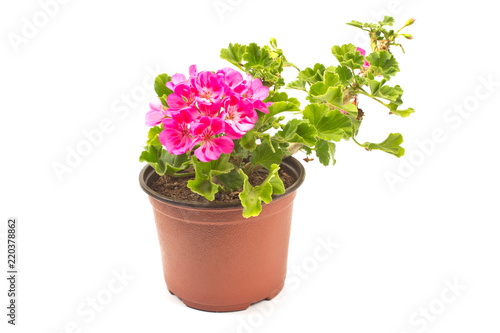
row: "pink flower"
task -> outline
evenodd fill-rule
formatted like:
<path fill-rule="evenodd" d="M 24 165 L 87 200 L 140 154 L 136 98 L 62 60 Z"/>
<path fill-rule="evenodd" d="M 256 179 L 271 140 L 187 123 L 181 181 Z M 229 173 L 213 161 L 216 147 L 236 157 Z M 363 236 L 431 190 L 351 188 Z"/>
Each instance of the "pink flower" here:
<path fill-rule="evenodd" d="M 218 115 L 221 109 L 222 101 L 216 101 L 211 104 L 198 103 L 198 109 L 200 117 L 205 116 L 214 117 Z"/>
<path fill-rule="evenodd" d="M 356 50 L 360 52 L 363 57 L 365 57 L 366 53 L 367 52 L 363 49 L 359 47 L 357 47 Z M 370 66 L 369 62 L 365 59 L 364 61 L 363 68 L 364 69 Z"/>
<path fill-rule="evenodd" d="M 253 107 L 258 110 L 265 113 L 269 113 L 268 106 L 272 105 L 272 102 L 266 103 L 261 102 L 268 96 L 269 92 L 269 88 L 262 85 L 261 79 L 254 79 L 249 86 L 246 92 L 246 97 L 253 103 Z"/>
<path fill-rule="evenodd" d="M 193 119 L 190 112 L 184 109 L 172 115 L 172 119 L 164 119 L 163 124 L 164 130 L 159 135 L 159 140 L 169 153 L 176 155 L 184 154 L 192 148 L 193 142 L 189 125 Z"/>
<path fill-rule="evenodd" d="M 162 104 L 161 100 L 157 97 L 152 101 L 151 101 L 149 105 L 150 109 L 146 114 L 146 125 L 149 126 L 155 126 L 161 123 L 163 119 L 170 115 L 170 114 Z"/>
<path fill-rule="evenodd" d="M 227 136 L 214 137 L 217 135 L 223 133 L 224 129 L 224 123 L 222 119 L 218 118 L 212 118 L 204 116 L 197 123 L 193 125 L 192 132 L 194 136 L 194 144 L 202 143 L 200 147 L 194 151 L 195 156 L 202 162 L 207 162 L 218 159 L 222 153 L 228 154 L 232 152 L 234 147 L 233 141 Z"/>
<path fill-rule="evenodd" d="M 167 98 L 167 103 L 171 111 L 172 112 L 191 107 L 196 100 L 196 92 L 187 84 L 180 84 L 175 87 L 174 93 L 170 94 Z"/>
<path fill-rule="evenodd" d="M 223 109 L 220 116 L 225 121 L 225 134 L 232 139 L 239 139 L 248 131 L 252 129 L 257 121 L 258 116 L 254 109 L 253 103 L 246 99 L 241 99 L 235 96 L 230 96 L 223 101 Z"/>
<path fill-rule="evenodd" d="M 176 86 L 178 86 L 180 84 L 186 84 L 187 82 L 186 77 L 182 74 L 177 73 L 172 76 L 170 81 L 166 83 L 166 87 L 173 91 L 175 90 Z"/>
<path fill-rule="evenodd" d="M 221 100 L 225 92 L 225 85 L 222 77 L 218 75 L 208 71 L 205 71 L 198 73 L 198 74 L 195 80 L 193 80 L 194 84 L 194 87 L 198 93 L 197 101 L 206 104 L 210 104 L 218 100 Z"/>
<path fill-rule="evenodd" d="M 186 78 L 183 74 L 177 73 L 172 76 L 170 81 L 166 83 L 166 87 L 173 91 L 174 91 L 177 86 L 181 84 L 189 84 L 188 80 Z M 196 65 L 191 65 L 189 68 L 190 79 L 196 76 L 197 72 Z"/>
<path fill-rule="evenodd" d="M 232 92 L 239 95 L 243 95 L 246 91 L 248 87 L 248 83 L 251 82 L 251 77 L 252 76 L 248 75 L 249 80 L 244 80 L 242 74 L 234 69 L 228 68 L 224 68 L 218 71 L 217 70 L 217 75 L 223 77 L 225 83 L 229 89 L 228 94 Z"/>
<path fill-rule="evenodd" d="M 189 72 L 190 78 L 196 77 L 197 73 L 198 73 L 197 70 L 197 66 L 194 64 L 189 67 Z"/>

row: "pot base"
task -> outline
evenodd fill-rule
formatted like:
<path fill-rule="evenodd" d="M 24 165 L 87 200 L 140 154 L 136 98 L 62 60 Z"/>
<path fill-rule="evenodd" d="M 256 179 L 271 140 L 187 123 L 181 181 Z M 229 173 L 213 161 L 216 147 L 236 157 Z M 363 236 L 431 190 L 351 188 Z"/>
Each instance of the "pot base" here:
<path fill-rule="evenodd" d="M 283 284 L 282 286 L 267 297 L 261 300 L 251 303 L 246 303 L 234 305 L 214 305 L 202 304 L 183 299 L 179 297 L 169 290 L 170 294 L 177 296 L 186 306 L 199 310 L 210 312 L 230 312 L 246 310 L 250 305 L 266 300 L 268 301 L 273 299 L 280 293 L 284 286 Z"/>

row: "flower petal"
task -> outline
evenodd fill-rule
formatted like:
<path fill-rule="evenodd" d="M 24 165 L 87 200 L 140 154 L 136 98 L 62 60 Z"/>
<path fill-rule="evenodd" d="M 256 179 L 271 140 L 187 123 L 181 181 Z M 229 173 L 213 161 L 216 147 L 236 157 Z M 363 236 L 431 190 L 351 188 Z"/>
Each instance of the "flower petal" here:
<path fill-rule="evenodd" d="M 260 100 L 255 100 L 253 103 L 253 107 L 258 110 L 264 113 L 268 114 L 269 112 L 269 111 L 265 103 L 264 103 Z"/>
<path fill-rule="evenodd" d="M 218 118 L 212 118 L 211 121 L 211 125 L 210 125 L 212 133 L 214 133 L 211 135 L 216 135 L 222 133 L 224 130 L 224 122 L 222 119 Z"/>
<path fill-rule="evenodd" d="M 159 111 L 163 109 L 163 106 L 161 101 L 160 98 L 156 97 L 150 102 L 149 107 L 152 109 L 150 110 L 154 110 Z"/>
<path fill-rule="evenodd" d="M 155 126 L 161 123 L 165 116 L 161 111 L 153 110 L 149 110 L 146 114 L 146 125 L 151 127 L 154 126 Z"/>
<path fill-rule="evenodd" d="M 230 138 L 226 136 L 221 136 L 223 137 L 218 137 L 211 140 L 214 145 L 218 147 L 221 151 L 221 152 L 225 154 L 229 154 L 233 151 L 234 147 L 234 142 Z"/>

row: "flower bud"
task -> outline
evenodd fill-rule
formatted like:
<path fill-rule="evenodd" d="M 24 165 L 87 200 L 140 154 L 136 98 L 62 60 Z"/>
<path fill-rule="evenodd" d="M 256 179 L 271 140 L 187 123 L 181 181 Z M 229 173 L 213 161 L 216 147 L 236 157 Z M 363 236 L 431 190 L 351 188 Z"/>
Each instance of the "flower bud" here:
<path fill-rule="evenodd" d="M 405 24 L 404 27 L 409 26 L 413 24 L 414 24 L 415 20 L 414 18 L 410 18 Z"/>
<path fill-rule="evenodd" d="M 281 121 L 285 119 L 285 116 L 280 116 L 279 118 L 278 116 L 278 121 Z"/>
<path fill-rule="evenodd" d="M 411 34 L 402 34 L 402 36 L 403 36 L 407 39 L 411 39 L 409 40 L 413 39 L 413 36 Z"/>

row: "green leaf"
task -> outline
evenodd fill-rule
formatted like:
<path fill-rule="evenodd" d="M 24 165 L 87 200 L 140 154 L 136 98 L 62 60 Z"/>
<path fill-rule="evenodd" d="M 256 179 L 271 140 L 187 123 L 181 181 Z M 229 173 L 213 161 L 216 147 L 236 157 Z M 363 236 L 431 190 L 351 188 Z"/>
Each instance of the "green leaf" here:
<path fill-rule="evenodd" d="M 270 40 L 270 44 L 273 48 L 274 49 L 276 50 L 277 48 L 277 42 L 275 38 L 273 36 Z"/>
<path fill-rule="evenodd" d="M 380 88 L 375 95 L 375 96 L 383 98 L 393 102 L 394 103 L 398 105 L 402 104 L 403 103 L 401 98 L 403 93 L 403 92 L 402 88 L 398 85 L 394 87 L 386 86 L 385 85 L 381 87 Z"/>
<path fill-rule="evenodd" d="M 356 50 L 356 46 L 352 44 L 345 44 L 341 46 L 332 46 L 332 54 L 336 57 L 340 64 L 348 67 L 354 69 L 362 69 L 364 62 L 364 56 L 360 52 Z"/>
<path fill-rule="evenodd" d="M 352 83 L 353 74 L 351 69 L 350 69 L 346 66 L 338 65 L 340 66 L 335 67 L 331 66 L 329 71 L 333 71 L 338 75 L 339 79 L 339 83 L 343 86 L 347 86 Z"/>
<path fill-rule="evenodd" d="M 165 174 L 166 170 L 165 164 L 164 163 L 161 158 L 162 149 L 161 145 L 160 147 L 156 146 L 146 146 L 140 156 L 139 159 L 140 162 L 146 162 L 152 166 L 160 176 Z"/>
<path fill-rule="evenodd" d="M 403 141 L 403 136 L 399 133 L 391 133 L 386 140 L 378 144 L 374 143 L 366 142 L 360 145 L 368 150 L 372 150 L 374 149 L 383 151 L 396 156 L 398 158 L 404 155 L 405 149 L 400 146 Z"/>
<path fill-rule="evenodd" d="M 186 169 L 190 164 L 187 154 L 177 155 L 173 155 L 168 152 L 161 146 L 152 145 L 150 146 L 146 146 L 140 156 L 139 161 L 142 162 L 146 162 L 155 168 L 156 172 L 159 176 L 166 174 L 173 174 L 176 172 Z"/>
<path fill-rule="evenodd" d="M 264 48 L 259 47 L 256 43 L 251 43 L 246 47 L 246 51 L 243 55 L 243 60 L 248 61 L 245 65 L 245 70 L 254 69 L 264 69 L 269 66 L 270 66 L 273 61 L 268 50 Z"/>
<path fill-rule="evenodd" d="M 339 109 L 341 109 L 350 113 L 353 115 L 357 116 L 358 112 L 357 108 L 354 104 L 348 103 L 344 105 L 343 86 L 339 85 L 339 81 L 340 79 L 338 74 L 327 71 L 326 70 L 323 82 L 318 82 L 311 86 L 309 93 L 312 101 L 321 101 L 326 102 Z"/>
<path fill-rule="evenodd" d="M 268 133 L 255 132 L 255 136 L 267 142 L 269 147 L 272 151 L 274 153 L 276 152 L 275 148 L 272 144 L 271 137 L 272 136 Z"/>
<path fill-rule="evenodd" d="M 379 24 L 382 26 L 386 25 L 391 26 L 393 25 L 395 21 L 393 17 L 388 16 L 384 16 L 384 17 L 383 21 L 379 21 Z"/>
<path fill-rule="evenodd" d="M 345 23 L 348 25 L 355 26 L 353 27 L 361 28 L 363 27 L 363 23 L 358 21 L 353 20 L 349 23 Z"/>
<path fill-rule="evenodd" d="M 172 93 L 174 92 L 170 90 L 170 89 L 166 87 L 166 83 L 171 81 L 171 77 L 164 73 L 159 75 L 155 78 L 154 87 L 155 91 L 159 97 L 165 99 L 165 101 L 164 105 L 166 106 L 166 97 Z"/>
<path fill-rule="evenodd" d="M 415 112 L 416 111 L 412 108 L 411 107 L 407 109 L 403 110 L 397 110 L 398 105 L 390 103 L 392 104 L 389 104 L 390 110 L 391 110 L 390 113 L 393 114 L 400 116 L 403 118 L 410 116 L 411 114 Z"/>
<path fill-rule="evenodd" d="M 282 101 L 278 102 L 274 102 L 271 106 L 268 107 L 269 113 L 265 118 L 269 118 L 273 116 L 282 112 L 285 112 L 300 111 L 300 107 L 294 102 Z"/>
<path fill-rule="evenodd" d="M 165 164 L 167 168 L 167 174 L 172 174 L 179 171 L 186 169 L 191 163 L 188 154 L 176 155 L 169 153 L 164 149 L 163 148 L 161 157 Z"/>
<path fill-rule="evenodd" d="M 199 162 L 200 166 L 207 174 L 210 173 L 212 177 L 215 176 L 226 173 L 230 172 L 234 167 L 234 165 L 233 164 L 229 162 L 230 156 L 230 154 L 221 154 L 221 155 L 217 160 L 213 160 L 209 162 Z"/>
<path fill-rule="evenodd" d="M 267 179 L 271 185 L 273 190 L 273 194 L 277 195 L 284 194 L 286 190 L 284 184 L 278 174 L 278 171 L 279 167 L 277 168 L 275 172 L 270 172 L 270 174 L 275 174 L 272 176 L 267 178 Z"/>
<path fill-rule="evenodd" d="M 257 146 L 256 141 L 255 132 L 251 130 L 252 131 L 248 131 L 245 135 L 244 134 L 240 140 L 240 145 L 245 149 L 249 150 L 250 152 L 254 150 Z"/>
<path fill-rule="evenodd" d="M 317 142 L 315 147 L 316 155 L 321 163 L 326 166 L 330 165 L 330 161 L 332 161 L 332 165 L 336 165 L 336 161 L 334 157 L 336 149 L 336 147 L 335 143 L 320 139 Z"/>
<path fill-rule="evenodd" d="M 307 92 L 306 86 L 305 88 L 306 81 L 304 81 L 299 79 L 294 81 L 293 81 L 289 83 L 286 87 L 288 89 L 294 89 L 303 91 Z"/>
<path fill-rule="evenodd" d="M 283 153 L 276 142 L 272 142 L 273 150 L 267 141 L 263 141 L 260 145 L 259 144 L 253 152 L 251 157 L 250 162 L 254 165 L 261 165 L 265 168 L 269 170 L 272 164 L 280 164 L 281 162 Z"/>
<path fill-rule="evenodd" d="M 159 140 L 159 135 L 163 130 L 163 125 L 159 125 L 161 126 L 157 126 L 150 128 L 150 129 L 148 133 L 148 139 L 146 144 L 148 145 L 161 146 L 161 144 Z"/>
<path fill-rule="evenodd" d="M 217 175 L 216 177 L 224 186 L 228 191 L 234 191 L 242 187 L 243 185 L 243 180 L 240 175 L 239 172 L 235 169 L 234 169 L 229 172 L 230 173 Z"/>
<path fill-rule="evenodd" d="M 372 97 L 378 97 L 383 98 L 392 102 L 397 105 L 401 105 L 403 102 L 401 98 L 403 94 L 402 88 L 398 84 L 394 87 L 389 87 L 391 86 L 384 85 L 386 81 L 383 78 L 380 82 L 376 80 L 367 79 L 368 85 L 369 85 Z"/>
<path fill-rule="evenodd" d="M 304 118 L 309 120 L 309 123 L 315 127 L 318 133 L 318 137 L 330 141 L 330 140 L 339 141 L 346 136 L 348 137 L 352 136 L 352 124 L 350 118 L 342 113 L 338 110 L 329 110 L 328 106 L 324 104 L 314 104 L 307 105 L 303 112 Z"/>
<path fill-rule="evenodd" d="M 284 101 L 288 101 L 288 95 L 284 92 L 276 92 L 272 94 L 270 93 L 266 99 L 265 98 L 264 102 L 275 102 Z"/>
<path fill-rule="evenodd" d="M 283 130 L 276 132 L 276 137 L 281 139 L 289 143 L 301 143 L 310 146 L 315 145 L 317 132 L 314 126 L 302 120 L 296 119 L 291 119 L 285 126 Z"/>
<path fill-rule="evenodd" d="M 234 148 L 232 153 L 230 154 L 235 157 L 239 157 L 243 159 L 247 158 L 249 155 L 249 150 L 246 149 L 241 146 L 241 141 L 240 139 L 234 141 Z"/>
<path fill-rule="evenodd" d="M 244 45 L 238 44 L 234 44 L 230 43 L 227 49 L 221 49 L 220 57 L 238 67 L 242 67 L 240 65 L 242 61 L 243 57 L 244 52 L 245 54 L 246 46 Z"/>
<path fill-rule="evenodd" d="M 221 187 L 213 182 L 213 177 L 229 173 L 235 166 L 229 162 L 230 155 L 222 154 L 219 159 L 208 162 L 200 162 L 196 157 L 192 157 L 193 162 L 195 169 L 195 179 L 188 181 L 187 185 L 192 191 L 201 195 L 212 202 L 215 198 L 215 195 Z"/>
<path fill-rule="evenodd" d="M 403 110 L 398 110 L 398 108 L 403 102 L 402 98 L 403 92 L 402 88 L 398 85 L 392 87 L 384 85 L 385 79 L 381 81 L 372 80 L 368 79 L 367 81 L 369 85 L 371 92 L 371 97 L 376 97 L 383 98 L 391 102 L 389 104 L 390 113 L 403 117 L 408 117 L 410 114 L 415 112 L 414 108 L 410 108 Z"/>
<path fill-rule="evenodd" d="M 387 51 L 383 50 L 384 51 L 376 51 L 369 54 L 366 59 L 370 64 L 370 70 L 374 76 L 381 75 L 386 79 L 389 80 L 391 76 L 397 75 L 395 74 L 400 71 L 398 63 L 392 54 Z"/>
<path fill-rule="evenodd" d="M 243 190 L 239 195 L 243 208 L 243 217 L 248 218 L 254 216 L 258 216 L 262 210 L 262 200 L 266 203 L 271 203 L 273 194 L 283 194 L 285 191 L 284 185 L 280 178 L 278 173 L 279 167 L 277 164 L 272 164 L 269 169 L 269 173 L 267 177 L 261 185 L 254 187 L 248 182 L 248 177 L 240 168 L 239 171 L 240 175 L 244 182 L 243 185 Z"/>
<path fill-rule="evenodd" d="M 280 102 L 284 101 L 285 102 L 289 102 L 298 106 L 296 107 L 300 107 L 300 103 L 297 98 L 289 97 L 288 97 L 287 93 L 283 92 L 276 92 L 271 96 L 264 100 L 264 102 Z"/>
<path fill-rule="evenodd" d="M 220 186 L 212 182 L 212 177 L 206 174 L 200 165 L 200 163 L 196 157 L 193 157 L 193 162 L 195 169 L 196 176 L 194 180 L 188 180 L 187 186 L 194 192 L 203 196 L 210 201 L 213 201 L 215 198 L 215 194 L 218 193 Z"/>
<path fill-rule="evenodd" d="M 300 71 L 298 75 L 298 79 L 301 80 L 305 81 L 311 84 L 313 84 L 320 81 L 323 81 L 323 74 L 325 71 L 325 66 L 321 64 L 317 63 L 316 63 L 313 68 L 307 68 L 302 71 Z"/>

